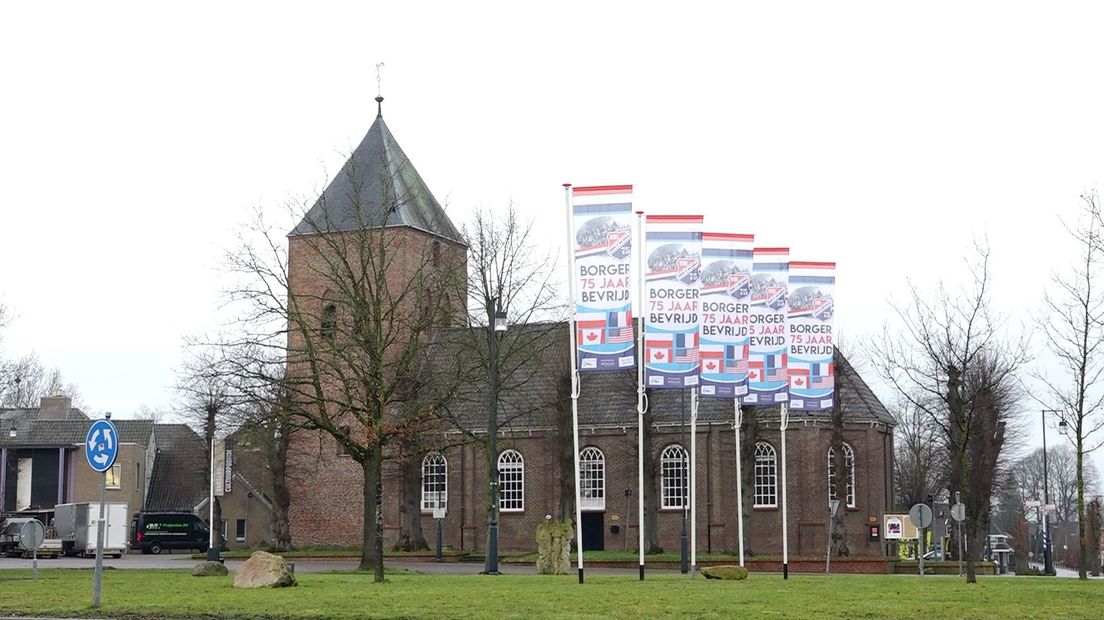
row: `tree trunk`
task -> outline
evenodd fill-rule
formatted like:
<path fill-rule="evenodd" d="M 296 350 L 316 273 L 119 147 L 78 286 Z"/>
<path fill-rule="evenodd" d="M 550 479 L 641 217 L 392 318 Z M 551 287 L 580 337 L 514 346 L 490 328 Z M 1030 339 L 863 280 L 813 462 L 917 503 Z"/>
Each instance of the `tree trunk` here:
<path fill-rule="evenodd" d="M 830 441 L 833 458 L 833 484 L 836 494 L 836 498 L 840 504 L 835 514 L 831 518 L 829 543 L 832 548 L 832 554 L 838 557 L 844 557 L 849 556 L 849 547 L 847 543 L 847 532 L 844 518 L 847 511 L 847 484 L 850 480 L 848 464 L 844 450 L 844 442 L 843 431 L 844 422 L 840 391 L 836 388 L 834 398 L 833 409 L 831 413 L 831 437 Z M 838 352 L 835 359 L 836 368 L 840 367 Z M 853 461 L 850 467 L 855 467 Z"/>
<path fill-rule="evenodd" d="M 741 457 L 743 520 L 744 526 L 744 553 L 748 556 L 753 556 L 754 552 L 751 546 L 751 538 L 749 530 L 754 501 L 754 485 L 755 445 L 758 439 L 757 407 L 743 407 L 743 423 L 741 429 Z"/>
<path fill-rule="evenodd" d="M 1084 492 L 1083 464 L 1084 454 L 1080 422 L 1077 426 L 1076 464 L 1077 506 L 1079 540 L 1078 574 L 1080 580 L 1087 580 L 1086 562 L 1087 558 L 1086 539 L 1086 522 Z"/>
<path fill-rule="evenodd" d="M 404 438 L 401 442 L 400 473 L 400 525 L 399 534 L 393 549 L 397 551 L 412 551 L 425 550 L 429 548 L 425 540 L 422 526 L 421 503 L 421 456 L 415 452 L 413 444 Z"/>
<path fill-rule="evenodd" d="M 384 582 L 383 528 L 382 501 L 382 453 L 377 441 L 362 464 L 364 473 L 363 539 L 361 560 L 359 570 L 373 570 L 375 583 Z"/>
<path fill-rule="evenodd" d="M 654 451 L 652 447 L 652 430 L 648 414 L 645 415 L 643 449 L 644 488 L 645 520 L 644 526 L 645 554 L 655 554 L 662 553 L 663 549 L 658 542 L 657 522 L 658 514 L 658 493 Z"/>
<path fill-rule="evenodd" d="M 287 461 L 291 435 L 287 423 L 279 423 L 279 429 L 275 435 L 273 449 L 269 454 L 269 467 L 272 477 L 273 493 L 272 528 L 272 550 L 278 552 L 292 549 L 292 542 L 289 515 L 290 499 L 287 477 Z"/>
<path fill-rule="evenodd" d="M 561 379 L 558 392 L 560 397 L 557 401 L 557 428 L 558 448 L 557 455 L 558 479 L 557 518 L 560 522 L 569 517 L 574 521 L 574 459 L 573 454 L 574 439 L 573 434 L 571 401 L 570 396 L 571 382 L 569 377 Z"/>

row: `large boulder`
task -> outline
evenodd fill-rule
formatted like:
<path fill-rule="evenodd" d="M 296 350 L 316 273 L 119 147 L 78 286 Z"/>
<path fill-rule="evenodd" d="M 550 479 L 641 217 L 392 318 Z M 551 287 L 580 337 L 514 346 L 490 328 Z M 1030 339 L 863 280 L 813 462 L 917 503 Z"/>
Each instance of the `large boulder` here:
<path fill-rule="evenodd" d="M 570 542 L 573 537 L 574 530 L 572 521 L 569 517 L 562 522 L 552 520 L 550 516 L 546 516 L 546 520 L 537 526 L 536 537 L 538 547 L 537 570 L 538 574 L 567 574 L 570 569 Z"/>
<path fill-rule="evenodd" d="M 230 573 L 223 563 L 214 561 L 207 561 L 196 564 L 193 569 L 191 574 L 198 577 L 207 576 L 225 576 Z"/>
<path fill-rule="evenodd" d="M 708 579 L 735 580 L 743 580 L 748 576 L 748 572 L 746 568 L 738 565 L 723 565 L 721 566 L 712 566 L 702 568 L 700 572 Z"/>
<path fill-rule="evenodd" d="M 255 551 L 249 559 L 235 570 L 234 587 L 240 588 L 281 587 L 289 587 L 297 584 L 293 571 L 293 567 L 281 557 L 264 551 Z"/>

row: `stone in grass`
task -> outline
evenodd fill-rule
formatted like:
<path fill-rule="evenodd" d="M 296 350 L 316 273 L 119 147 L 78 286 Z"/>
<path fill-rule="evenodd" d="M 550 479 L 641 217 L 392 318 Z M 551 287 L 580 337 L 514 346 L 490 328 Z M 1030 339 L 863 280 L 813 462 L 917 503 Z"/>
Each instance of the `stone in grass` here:
<path fill-rule="evenodd" d="M 227 576 L 229 572 L 225 565 L 219 562 L 208 561 L 196 564 L 193 569 L 191 574 L 198 577 L 209 576 Z"/>
<path fill-rule="evenodd" d="M 234 587 L 241 588 L 251 588 L 270 587 L 274 588 L 295 586 L 296 582 L 292 566 L 281 557 L 264 551 L 255 551 L 249 559 L 235 570 Z"/>
<path fill-rule="evenodd" d="M 743 580 L 748 576 L 748 572 L 746 568 L 736 565 L 725 565 L 721 566 L 703 567 L 700 572 L 708 579 L 737 580 Z"/>

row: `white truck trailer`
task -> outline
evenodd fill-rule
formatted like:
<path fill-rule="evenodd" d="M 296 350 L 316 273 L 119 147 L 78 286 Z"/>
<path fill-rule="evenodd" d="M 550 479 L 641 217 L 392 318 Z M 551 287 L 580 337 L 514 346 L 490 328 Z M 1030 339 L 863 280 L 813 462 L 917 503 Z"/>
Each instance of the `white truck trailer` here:
<path fill-rule="evenodd" d="M 60 504 L 55 507 L 54 523 L 61 542 L 64 555 L 95 556 L 98 539 L 99 511 L 99 502 L 86 502 L 88 503 Z M 118 558 L 128 551 L 128 530 L 130 522 L 127 503 L 107 502 L 105 506 L 104 521 L 104 555 Z"/>

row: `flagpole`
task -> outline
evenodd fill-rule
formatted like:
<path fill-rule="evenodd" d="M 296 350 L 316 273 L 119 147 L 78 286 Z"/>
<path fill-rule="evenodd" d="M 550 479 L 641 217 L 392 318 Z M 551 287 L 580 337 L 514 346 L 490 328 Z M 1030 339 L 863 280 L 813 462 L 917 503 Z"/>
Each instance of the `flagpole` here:
<path fill-rule="evenodd" d="M 644 480 L 644 428 L 645 398 L 644 373 L 644 301 L 643 297 L 644 265 L 643 227 L 643 211 L 637 211 L 637 233 L 633 245 L 637 248 L 639 281 L 637 289 L 638 309 L 637 355 L 638 363 L 638 398 L 637 402 L 638 424 L 638 543 L 639 565 L 639 580 L 643 581 L 645 572 L 645 535 Z"/>
<path fill-rule="evenodd" d="M 788 526 L 787 503 L 787 469 L 786 446 L 786 432 L 788 424 L 788 402 L 783 402 L 780 409 L 781 419 L 780 423 L 781 439 L 781 486 L 782 484 L 781 496 L 783 559 L 783 573 L 784 579 L 788 579 Z"/>
<path fill-rule="evenodd" d="M 740 566 L 744 566 L 744 526 L 742 492 L 742 466 L 740 429 L 742 420 L 742 411 L 739 397 L 734 398 L 734 430 L 736 445 L 735 451 L 736 457 L 737 495 L 739 560 Z"/>
<path fill-rule="evenodd" d="M 691 579 L 695 578 L 696 568 L 696 501 L 697 497 L 696 488 L 696 438 L 696 424 L 698 412 L 698 388 L 692 388 L 691 393 L 691 450 L 690 491 L 689 495 L 690 501 L 691 538 L 690 549 L 690 571 Z"/>
<path fill-rule="evenodd" d="M 584 583 L 583 547 L 581 517 L 581 503 L 578 418 L 578 401 L 580 386 L 577 364 L 577 351 L 575 313 L 573 308 L 569 319 L 570 339 L 571 389 L 574 461 L 575 527 L 576 531 L 578 578 L 580 584 Z M 567 225 L 569 273 L 568 281 L 571 304 L 575 306 L 575 245 L 574 241 L 571 193 L 571 184 L 564 183 Z"/>

